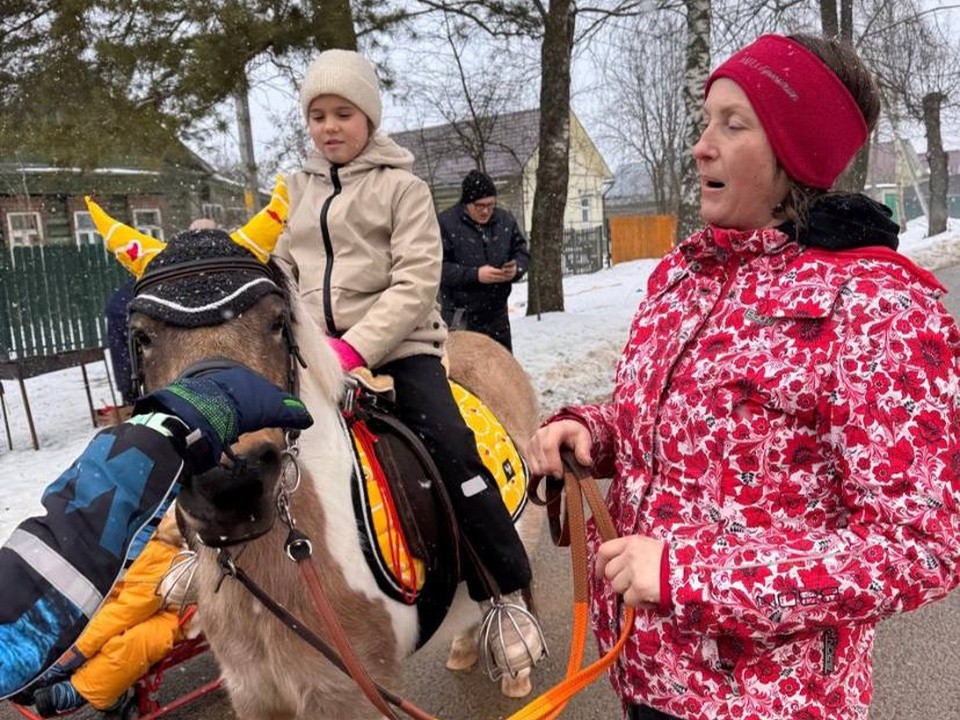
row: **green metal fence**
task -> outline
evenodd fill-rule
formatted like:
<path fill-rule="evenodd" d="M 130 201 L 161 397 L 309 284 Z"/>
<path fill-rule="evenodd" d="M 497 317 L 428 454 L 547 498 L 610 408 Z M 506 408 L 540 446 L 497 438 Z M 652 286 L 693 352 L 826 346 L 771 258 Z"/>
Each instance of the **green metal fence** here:
<path fill-rule="evenodd" d="M 607 251 L 607 245 L 605 231 L 601 224 L 596 227 L 576 230 L 570 229 L 564 231 L 564 235 L 562 251 L 562 272 L 563 276 L 590 273 L 595 272 L 603 268 Z"/>
<path fill-rule="evenodd" d="M 100 246 L 51 245 L 46 247 L 0 249 L 0 361 L 53 356 L 64 352 L 102 347 L 107 344 L 106 322 L 104 312 L 106 300 L 112 291 L 131 276 Z"/>

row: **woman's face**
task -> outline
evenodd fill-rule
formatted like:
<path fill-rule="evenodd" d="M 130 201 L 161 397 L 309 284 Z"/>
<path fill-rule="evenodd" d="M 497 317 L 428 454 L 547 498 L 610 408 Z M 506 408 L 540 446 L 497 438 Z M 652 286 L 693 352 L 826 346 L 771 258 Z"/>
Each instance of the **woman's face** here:
<path fill-rule="evenodd" d="M 327 94 L 319 96 L 312 100 L 308 109 L 308 129 L 314 144 L 330 164 L 344 165 L 357 157 L 367 144 L 369 137 L 368 118 L 357 106 L 340 96 Z"/>
<path fill-rule="evenodd" d="M 704 221 L 720 227 L 746 230 L 775 226 L 783 220 L 774 217 L 773 209 L 787 196 L 790 179 L 779 166 L 766 134 L 745 93 L 735 82 L 727 78 L 718 78 L 711 86 L 704 105 L 704 129 L 692 152 L 700 173 L 701 213 Z"/>

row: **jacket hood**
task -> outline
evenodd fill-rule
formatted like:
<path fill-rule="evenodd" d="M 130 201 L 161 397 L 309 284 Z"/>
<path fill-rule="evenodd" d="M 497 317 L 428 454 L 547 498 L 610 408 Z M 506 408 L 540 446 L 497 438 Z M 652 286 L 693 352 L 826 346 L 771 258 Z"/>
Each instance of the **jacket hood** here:
<path fill-rule="evenodd" d="M 345 165 L 340 166 L 340 178 L 359 172 L 382 167 L 396 168 L 412 172 L 414 157 L 412 153 L 399 145 L 387 135 L 376 132 L 370 139 L 365 147 L 358 156 Z M 319 150 L 314 149 L 303 166 L 304 172 L 322 175 L 326 177 L 330 176 L 331 164 L 322 155 Z"/>
<path fill-rule="evenodd" d="M 778 228 L 805 245 L 830 250 L 843 250 L 874 246 L 881 246 L 896 250 L 898 246 L 899 226 L 891 220 L 892 211 L 886 206 L 862 194 L 827 194 L 810 207 L 807 226 L 798 232 L 792 222 L 785 223 Z"/>

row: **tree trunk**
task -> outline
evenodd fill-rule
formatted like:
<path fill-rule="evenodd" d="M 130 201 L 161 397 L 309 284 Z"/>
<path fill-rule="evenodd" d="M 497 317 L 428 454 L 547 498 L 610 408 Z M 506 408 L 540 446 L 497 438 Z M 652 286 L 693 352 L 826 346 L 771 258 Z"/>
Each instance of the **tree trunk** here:
<path fill-rule="evenodd" d="M 836 0 L 820 0 L 820 9 L 822 32 L 825 37 L 835 37 L 839 35 L 839 27 Z"/>
<path fill-rule="evenodd" d="M 835 189 L 841 191 L 855 193 L 863 192 L 867 175 L 870 153 L 870 144 L 868 141 L 854 157 L 850 164 L 843 172 L 837 180 L 835 184 Z"/>
<path fill-rule="evenodd" d="M 562 261 L 563 227 L 569 180 L 570 108 L 571 63 L 575 20 L 573 0 L 551 0 L 546 16 L 541 50 L 542 72 L 540 99 L 539 156 L 532 212 L 532 224 L 530 241 L 531 257 L 527 315 L 563 310 Z"/>
<path fill-rule="evenodd" d="M 239 152 L 244 173 L 244 203 L 248 218 L 253 216 L 257 205 L 257 191 L 259 185 L 254 150 L 249 104 L 249 86 L 248 79 L 245 74 L 237 85 L 234 95 L 237 119 Z"/>
<path fill-rule="evenodd" d="M 840 36 L 843 40 L 851 44 L 853 43 L 853 0 L 840 0 L 840 27 L 839 25 Z"/>
<path fill-rule="evenodd" d="M 703 90 L 710 71 L 710 34 L 712 9 L 710 0 L 685 0 L 687 37 L 684 94 L 684 104 L 688 120 L 687 131 L 687 151 L 682 162 L 680 183 L 681 189 L 678 207 L 677 242 L 698 230 L 702 224 L 699 206 L 699 173 L 691 152 L 699 138 L 703 115 Z"/>
<path fill-rule="evenodd" d="M 842 191 L 858 193 L 863 191 L 867 176 L 870 153 L 870 143 L 868 142 L 858 152 L 851 163 L 845 170 L 835 184 L 835 188 Z M 852 45 L 853 41 L 853 0 L 840 0 L 839 7 L 839 24 L 836 31 L 831 34 Z M 833 5 L 834 22 L 836 22 L 837 4 L 836 0 L 828 0 L 829 4 Z"/>
<path fill-rule="evenodd" d="M 321 51 L 334 48 L 357 50 L 357 39 L 353 15 L 349 0 L 303 0 L 304 11 L 308 13 L 312 21 L 316 49 Z"/>
<path fill-rule="evenodd" d="M 929 201 L 928 236 L 932 236 L 945 232 L 947 227 L 948 158 L 943 146 L 941 131 L 941 107 L 946 97 L 941 93 L 933 92 L 924 96 L 923 101 L 924 122 L 927 144 L 927 158 L 929 166 Z"/>

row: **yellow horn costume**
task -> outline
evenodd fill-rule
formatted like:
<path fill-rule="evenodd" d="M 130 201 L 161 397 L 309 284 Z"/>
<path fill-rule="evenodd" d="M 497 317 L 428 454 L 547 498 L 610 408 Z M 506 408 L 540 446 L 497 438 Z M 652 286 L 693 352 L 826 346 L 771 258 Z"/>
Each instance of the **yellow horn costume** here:
<path fill-rule="evenodd" d="M 282 175 L 278 175 L 270 200 L 267 206 L 259 211 L 247 224 L 231 233 L 231 237 L 235 242 L 253 253 L 261 263 L 266 263 L 278 240 L 288 215 L 288 194 L 285 180 Z"/>
<path fill-rule="evenodd" d="M 148 263 L 166 247 L 166 243 L 143 233 L 110 217 L 103 209 L 88 196 L 84 196 L 87 207 L 98 230 L 103 237 L 108 251 L 137 278 L 141 277 Z"/>
<path fill-rule="evenodd" d="M 166 243 L 143 233 L 110 217 L 96 202 L 86 195 L 85 200 L 97 229 L 104 238 L 108 250 L 138 279 L 143 275 L 149 262 L 166 247 Z M 232 240 L 255 255 L 261 263 L 266 263 L 283 229 L 288 213 L 288 196 L 284 177 L 279 174 L 269 204 L 243 226 L 229 234 Z"/>

